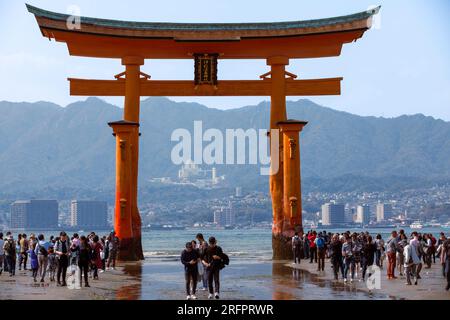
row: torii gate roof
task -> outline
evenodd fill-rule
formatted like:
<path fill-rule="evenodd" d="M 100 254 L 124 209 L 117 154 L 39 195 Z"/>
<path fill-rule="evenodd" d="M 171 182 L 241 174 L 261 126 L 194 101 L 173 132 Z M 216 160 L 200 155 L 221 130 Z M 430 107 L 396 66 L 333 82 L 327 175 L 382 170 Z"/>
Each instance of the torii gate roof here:
<path fill-rule="evenodd" d="M 308 58 L 334 56 L 340 55 L 342 45 L 356 40 L 372 25 L 372 16 L 379 12 L 379 7 L 354 14 L 330 18 L 300 21 L 257 23 L 187 23 L 141 22 L 112 20 L 84 17 L 80 17 L 80 29 L 69 29 L 67 21 L 74 22 L 70 15 L 47 11 L 27 4 L 28 11 L 35 16 L 43 36 L 62 42 L 66 42 L 71 55 L 107 58 L 120 58 L 133 55 L 149 59 L 179 59 L 192 58 L 192 53 L 219 53 L 221 59 L 265 59 L 271 56 L 285 56 L 289 58 Z"/>

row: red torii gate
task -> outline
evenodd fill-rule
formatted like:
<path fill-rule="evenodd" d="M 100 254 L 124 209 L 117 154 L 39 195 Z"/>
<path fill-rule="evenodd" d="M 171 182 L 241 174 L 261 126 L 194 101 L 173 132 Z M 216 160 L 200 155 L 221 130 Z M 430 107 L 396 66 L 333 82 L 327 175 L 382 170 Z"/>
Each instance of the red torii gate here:
<path fill-rule="evenodd" d="M 141 240 L 141 221 L 137 204 L 139 136 L 139 104 L 141 96 L 271 96 L 270 129 L 281 129 L 279 156 L 282 162 L 277 173 L 270 176 L 270 188 L 273 210 L 273 257 L 277 259 L 291 257 L 289 241 L 295 231 L 302 231 L 302 213 L 300 168 L 299 135 L 306 121 L 287 120 L 285 96 L 339 95 L 341 78 L 298 80 L 296 75 L 285 71 L 290 59 L 327 57 L 340 55 L 343 44 L 352 42 L 360 38 L 371 25 L 373 15 L 379 12 L 380 7 L 351 15 L 315 20 L 265 23 L 167 23 L 133 22 L 80 17 L 80 28 L 69 28 L 67 23 L 73 16 L 47 11 L 28 5 L 28 11 L 34 14 L 43 36 L 67 44 L 69 55 L 91 57 L 120 59 L 126 70 L 115 76 L 116 80 L 91 80 L 70 78 L 70 95 L 93 96 L 125 96 L 123 120 L 110 123 L 116 137 L 116 175 L 115 230 L 121 241 L 120 260 L 143 260 Z M 194 80 L 179 80 L 173 81 L 153 80 L 139 69 L 145 59 L 193 59 L 195 63 Z M 271 70 L 261 76 L 259 80 L 217 80 L 217 62 L 221 59 L 265 59 Z"/>

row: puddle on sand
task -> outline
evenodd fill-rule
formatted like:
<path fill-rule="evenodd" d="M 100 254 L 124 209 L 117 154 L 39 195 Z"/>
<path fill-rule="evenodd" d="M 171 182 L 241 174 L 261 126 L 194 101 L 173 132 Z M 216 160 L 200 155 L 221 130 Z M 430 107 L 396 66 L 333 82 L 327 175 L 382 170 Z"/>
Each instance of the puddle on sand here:
<path fill-rule="evenodd" d="M 315 299 L 320 300 L 327 299 L 331 300 L 336 299 L 392 299 L 392 297 L 375 293 L 368 293 L 357 289 L 353 286 L 346 285 L 322 278 L 303 270 L 293 269 L 279 262 L 267 263 L 268 262 L 259 263 L 232 265 L 221 271 L 221 299 L 279 299 L 283 300 L 302 299 Z M 124 266 L 124 273 L 137 279 L 137 284 L 124 286 L 118 289 L 116 299 L 185 299 L 184 271 L 182 265 L 172 264 L 155 264 L 145 263 L 129 264 Z M 207 291 L 197 291 L 198 299 L 207 299 Z"/>

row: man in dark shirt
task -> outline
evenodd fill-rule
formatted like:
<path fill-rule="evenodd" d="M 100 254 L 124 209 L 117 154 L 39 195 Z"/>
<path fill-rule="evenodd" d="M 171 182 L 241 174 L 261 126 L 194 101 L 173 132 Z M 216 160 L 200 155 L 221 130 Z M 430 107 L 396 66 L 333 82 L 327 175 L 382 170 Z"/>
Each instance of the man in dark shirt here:
<path fill-rule="evenodd" d="M 219 299 L 220 282 L 219 275 L 222 264 L 222 258 L 223 252 L 221 247 L 217 246 L 215 237 L 209 237 L 209 245 L 202 259 L 202 263 L 207 267 L 208 275 L 208 284 L 209 292 L 208 299 L 212 299 L 214 294 L 215 299 Z M 214 289 L 213 286 L 213 280 L 214 282 Z"/>
<path fill-rule="evenodd" d="M 344 278 L 344 270 L 342 254 L 342 243 L 339 239 L 339 238 L 338 234 L 334 234 L 332 238 L 329 248 L 330 252 L 330 258 L 334 273 L 334 280 L 338 280 L 339 269 L 340 270 L 342 275 L 342 278 Z"/>
<path fill-rule="evenodd" d="M 70 252 L 69 253 L 70 244 L 66 233 L 63 230 L 60 234 L 60 240 L 56 241 L 55 251 L 58 260 L 57 279 L 57 286 L 66 286 L 66 273 L 68 265 Z M 61 281 L 61 274 L 62 276 L 62 284 Z"/>
<path fill-rule="evenodd" d="M 194 249 L 191 242 L 186 242 L 186 248 L 181 254 L 181 261 L 185 268 L 186 291 L 188 300 L 193 299 L 197 299 L 195 295 L 196 291 L 197 283 L 198 269 L 197 265 L 199 257 L 198 250 Z M 191 279 L 192 281 L 192 293 L 191 290 Z"/>

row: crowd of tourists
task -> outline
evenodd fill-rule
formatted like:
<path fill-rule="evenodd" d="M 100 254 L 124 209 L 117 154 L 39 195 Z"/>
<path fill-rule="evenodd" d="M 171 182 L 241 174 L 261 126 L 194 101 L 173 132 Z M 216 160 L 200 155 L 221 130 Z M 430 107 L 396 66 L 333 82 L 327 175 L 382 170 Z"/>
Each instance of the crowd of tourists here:
<path fill-rule="evenodd" d="M 392 231 L 390 237 L 385 241 L 379 233 L 374 237 L 367 232 L 353 233 L 349 231 L 342 233 L 335 233 L 310 231 L 304 234 L 295 233 L 291 243 L 294 257 L 294 264 L 300 263 L 302 259 L 307 259 L 311 263 L 317 263 L 317 271 L 325 271 L 325 258 L 329 258 L 334 274 L 334 279 L 337 281 L 340 273 L 344 282 L 357 280 L 362 281 L 366 279 L 366 275 L 370 276 L 371 266 L 375 265 L 380 268 L 386 265 L 388 280 L 393 280 L 398 278 L 395 273 L 397 268 L 399 276 L 406 279 L 406 285 L 418 284 L 422 268 L 428 269 L 439 260 L 442 270 L 442 275 L 446 280 L 446 290 L 449 290 L 450 282 L 450 240 L 442 231 L 437 239 L 432 234 L 413 232 L 408 237 L 403 230 Z"/>
<path fill-rule="evenodd" d="M 34 282 L 44 283 L 46 279 L 50 282 L 56 282 L 58 286 L 67 286 L 67 280 L 71 275 L 74 283 L 78 282 L 81 288 L 84 279 L 84 286 L 89 287 L 89 277 L 97 281 L 99 273 L 114 269 L 120 241 L 113 230 L 109 235 L 101 237 L 93 232 L 86 236 L 75 233 L 70 237 L 63 231 L 57 236 L 52 236 L 47 240 L 42 233 L 37 236 L 31 233 L 28 239 L 26 234 L 18 234 L 16 239 L 10 231 L 4 235 L 0 231 L 0 274 L 8 272 L 10 277 L 14 277 L 17 269 L 31 272 L 31 276 Z M 78 280 L 73 276 L 78 274 Z"/>
<path fill-rule="evenodd" d="M 212 236 L 206 241 L 202 233 L 196 234 L 196 239 L 186 243 L 185 248 L 182 252 L 180 258 L 185 270 L 186 292 L 188 301 L 197 299 L 196 294 L 197 286 L 197 282 L 201 282 L 201 290 L 209 292 L 208 299 L 219 299 L 220 287 L 220 272 L 225 266 L 229 264 L 229 258 L 223 251 L 221 247 L 217 245 L 217 240 Z"/>

